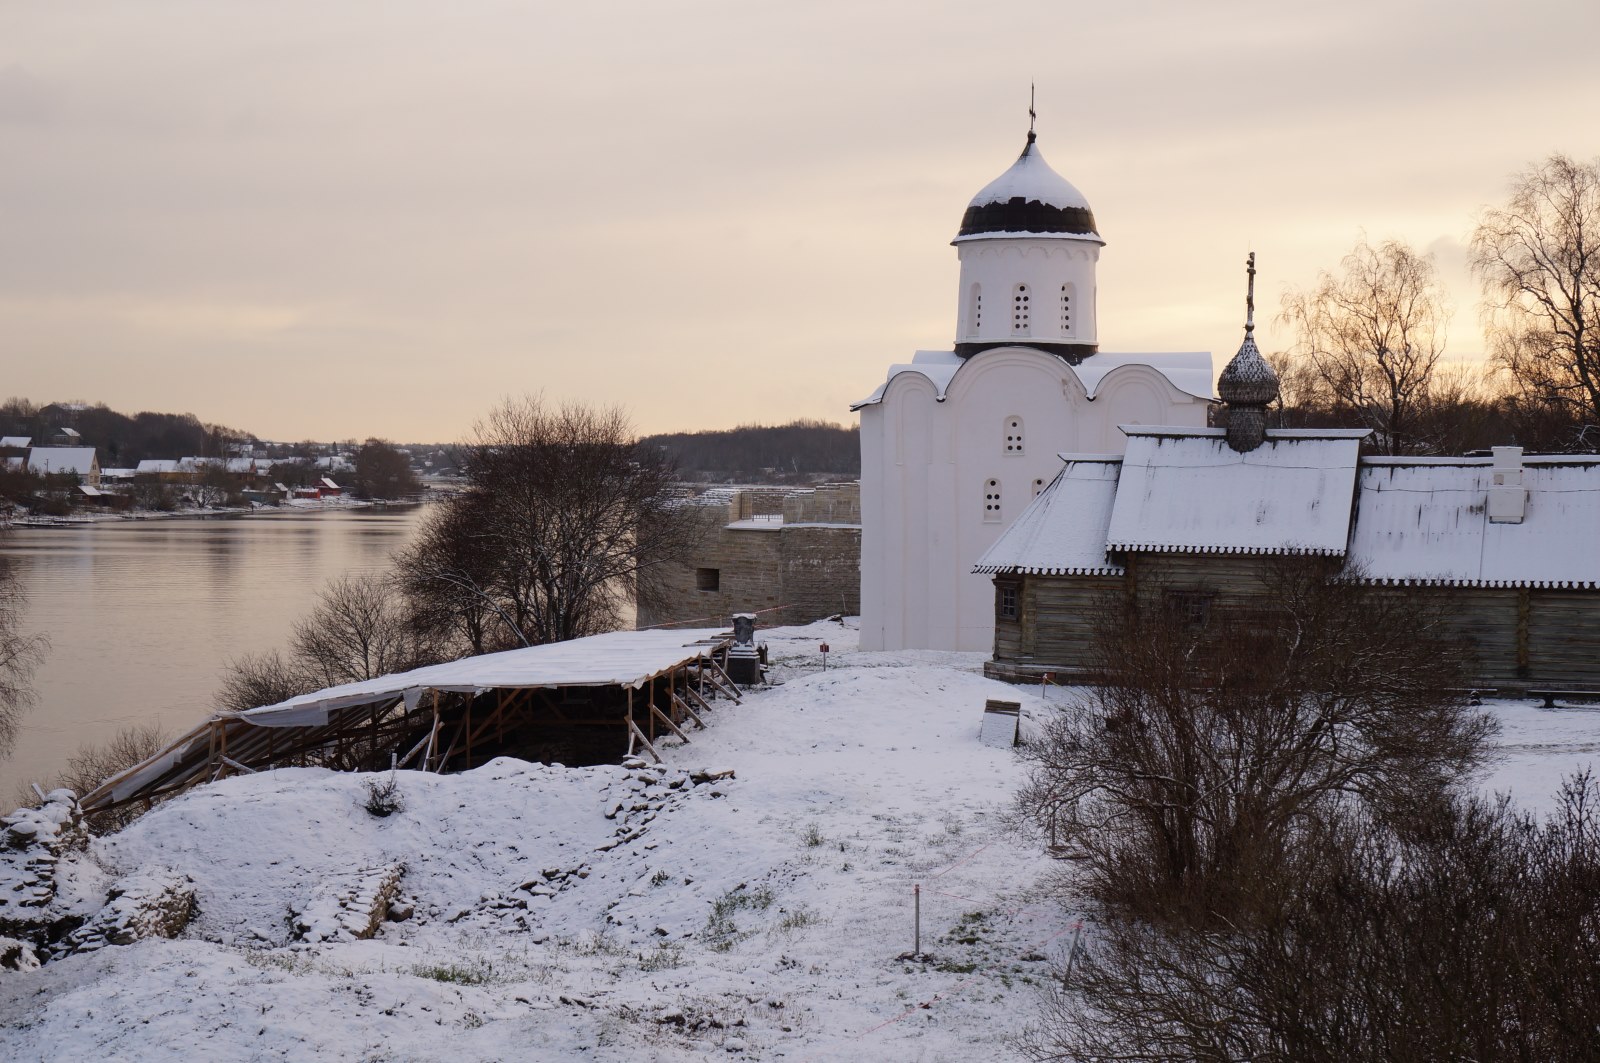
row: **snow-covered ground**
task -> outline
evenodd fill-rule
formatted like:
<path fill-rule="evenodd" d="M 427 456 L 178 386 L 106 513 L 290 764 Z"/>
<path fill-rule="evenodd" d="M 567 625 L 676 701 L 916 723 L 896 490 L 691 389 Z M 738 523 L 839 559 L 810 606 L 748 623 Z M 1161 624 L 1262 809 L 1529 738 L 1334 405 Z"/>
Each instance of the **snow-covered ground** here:
<path fill-rule="evenodd" d="M 999 827 L 1021 769 L 1008 753 L 977 741 L 984 699 L 1000 696 L 1040 712 L 1038 693 L 982 679 L 980 653 L 857 653 L 851 626 L 828 622 L 767 632 L 778 686 L 717 707 L 688 745 L 674 744 L 663 767 L 562 769 L 502 760 L 454 777 L 399 773 L 404 810 L 380 820 L 365 811 L 367 777 L 297 769 L 229 779 L 168 803 L 120 835 L 98 841 L 78 878 L 85 889 L 137 872 L 190 876 L 200 911 L 182 938 L 106 948 L 0 977 L 0 1058 L 11 1060 L 347 1059 L 352 1060 L 982 1060 L 1010 1058 L 1002 1038 L 1031 1021 L 1050 964 L 1069 943 L 1074 917 L 1036 889 L 1050 862 Z M 1486 784 L 1539 803 L 1600 744 L 1600 712 L 1496 703 L 1509 753 Z M 372 886 L 403 864 L 400 905 L 415 911 L 369 940 L 341 940 L 337 897 Z M 912 962 L 913 887 L 920 884 L 923 962 Z M 832 646 L 824 673 L 816 646 Z"/>

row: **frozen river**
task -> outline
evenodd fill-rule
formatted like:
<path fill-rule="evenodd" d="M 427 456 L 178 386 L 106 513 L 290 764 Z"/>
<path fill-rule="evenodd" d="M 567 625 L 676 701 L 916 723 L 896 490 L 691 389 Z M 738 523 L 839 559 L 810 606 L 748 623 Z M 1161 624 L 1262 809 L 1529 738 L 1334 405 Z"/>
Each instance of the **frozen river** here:
<path fill-rule="evenodd" d="M 52 645 L 35 681 L 39 701 L 25 719 L 13 755 L 0 762 L 0 804 L 9 812 L 19 784 L 47 780 L 81 744 L 101 742 L 129 724 L 157 721 L 173 736 L 207 715 L 225 663 L 242 654 L 285 646 L 293 623 L 308 611 L 318 588 L 340 574 L 379 570 L 412 533 L 425 507 L 392 509 L 353 509 L 232 518 L 117 521 L 79 527 L 14 529 L 0 551 L 18 564 L 29 599 L 24 619 L 27 630 L 48 633 Z"/>

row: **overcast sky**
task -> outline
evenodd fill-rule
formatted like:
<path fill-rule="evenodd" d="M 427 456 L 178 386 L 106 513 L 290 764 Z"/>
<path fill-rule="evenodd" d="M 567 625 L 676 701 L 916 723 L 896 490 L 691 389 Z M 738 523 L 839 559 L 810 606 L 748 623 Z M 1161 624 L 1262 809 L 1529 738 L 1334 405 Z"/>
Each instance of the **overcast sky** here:
<path fill-rule="evenodd" d="M 812 418 L 852 422 L 847 406 L 879 384 L 887 365 L 954 339 L 957 263 L 950 241 L 968 198 L 1013 161 L 1026 134 L 1028 83 L 1037 80 L 1040 145 L 1050 163 L 1088 196 L 1106 243 L 1099 266 L 1100 346 L 1107 351 L 1212 350 L 1218 370 L 1240 341 L 1243 256 L 1254 247 L 1269 312 L 1285 286 L 1308 286 L 1364 233 L 1433 250 L 1456 304 L 1451 351 L 1481 352 L 1477 291 L 1461 260 L 1476 211 L 1504 198 L 1510 174 L 1553 151 L 1600 156 L 1600 4 L 1592 0 L 1294 3 L 1002 3 L 704 0 L 572 4 L 471 2 L 0 2 L 0 394 L 185 412 L 280 439 L 382 436 L 409 441 L 454 439 L 501 397 L 542 389 L 549 398 L 621 403 L 645 432 Z M 1287 342 L 1268 315 L 1263 348 Z"/>

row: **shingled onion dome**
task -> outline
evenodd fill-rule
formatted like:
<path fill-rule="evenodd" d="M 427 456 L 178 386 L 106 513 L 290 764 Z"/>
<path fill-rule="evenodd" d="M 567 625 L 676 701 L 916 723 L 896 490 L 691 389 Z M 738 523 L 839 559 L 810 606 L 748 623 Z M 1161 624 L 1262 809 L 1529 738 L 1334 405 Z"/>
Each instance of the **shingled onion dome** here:
<path fill-rule="evenodd" d="M 1103 243 L 1096 230 L 1095 220 L 1085 197 L 1069 182 L 1049 166 L 1036 146 L 1036 134 L 1030 129 L 1023 152 L 1011 167 L 981 190 L 970 202 L 963 216 L 957 240 L 993 234 L 1056 234 L 1081 237 Z"/>
<path fill-rule="evenodd" d="M 1218 394 L 1226 404 L 1226 441 L 1234 451 L 1243 453 L 1256 449 L 1264 441 L 1266 426 L 1266 407 L 1279 396 L 1279 381 L 1273 369 L 1262 356 L 1253 338 L 1253 293 L 1255 273 L 1255 254 L 1251 251 L 1247 263 L 1248 281 L 1245 337 L 1239 350 L 1219 376 L 1217 387 Z"/>

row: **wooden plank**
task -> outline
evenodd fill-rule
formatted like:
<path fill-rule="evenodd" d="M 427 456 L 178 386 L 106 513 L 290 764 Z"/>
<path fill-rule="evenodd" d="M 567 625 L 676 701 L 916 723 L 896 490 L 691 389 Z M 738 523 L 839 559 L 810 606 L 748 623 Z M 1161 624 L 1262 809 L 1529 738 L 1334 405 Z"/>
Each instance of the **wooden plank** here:
<path fill-rule="evenodd" d="M 702 720 L 689 706 L 687 702 L 675 692 L 671 695 L 674 702 L 682 712 L 688 716 L 703 731 L 706 727 Z"/>
<path fill-rule="evenodd" d="M 650 754 L 656 763 L 662 763 L 662 758 L 634 721 L 630 718 L 627 722 L 629 730 L 634 739 L 641 743 Z"/>
<path fill-rule="evenodd" d="M 699 705 L 702 711 L 708 712 L 711 710 L 711 706 L 705 698 L 691 686 L 685 686 L 685 693 Z"/>
<path fill-rule="evenodd" d="M 737 703 L 742 702 L 742 698 L 738 692 L 737 687 L 725 670 L 717 662 L 714 657 L 708 657 L 707 660 L 714 670 L 712 680 L 715 687 Z"/>
<path fill-rule="evenodd" d="M 650 709 L 654 717 L 660 719 L 663 724 L 686 743 L 690 742 L 689 738 L 669 716 L 664 713 L 656 706 L 654 702 L 651 702 Z"/>

